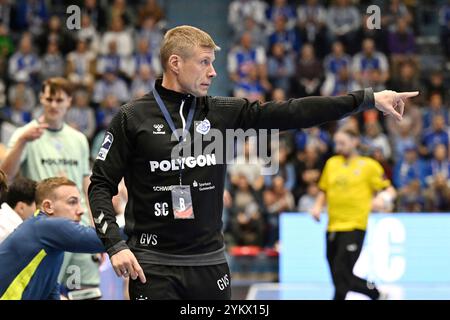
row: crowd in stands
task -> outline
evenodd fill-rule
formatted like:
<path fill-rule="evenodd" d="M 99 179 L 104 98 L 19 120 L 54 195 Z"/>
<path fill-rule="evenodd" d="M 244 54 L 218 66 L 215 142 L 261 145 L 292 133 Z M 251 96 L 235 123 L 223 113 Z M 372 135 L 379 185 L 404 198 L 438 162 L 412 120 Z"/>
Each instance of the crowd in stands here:
<path fill-rule="evenodd" d="M 218 76 L 230 78 L 230 91 L 223 94 L 264 102 L 317 95 L 335 96 L 370 86 L 375 90 L 420 91 L 420 96 L 407 104 L 403 122 L 398 123 L 373 110 L 338 122 L 303 130 L 280 133 L 280 147 L 276 155 L 281 170 L 274 176 L 260 176 L 260 164 L 234 164 L 229 166 L 224 201 L 226 238 L 230 244 L 277 247 L 279 214 L 288 211 L 308 211 L 319 191 L 317 184 L 325 161 L 333 154 L 333 134 L 338 127 L 349 126 L 361 134 L 361 153 L 379 160 L 399 193 L 394 211 L 419 212 L 450 212 L 449 107 L 449 71 L 445 67 L 434 69 L 423 63 L 418 39 L 422 36 L 417 1 L 385 0 L 378 1 L 382 11 L 380 29 L 372 29 L 366 9 L 370 1 L 335 0 L 331 1 L 309 0 L 232 0 L 229 5 L 228 20 L 232 45 L 230 51 L 218 53 L 227 55 L 227 73 Z M 1 141 L 5 146 L 13 130 L 38 117 L 41 111 L 38 95 L 42 81 L 50 77 L 62 76 L 70 80 L 76 87 L 72 106 L 67 115 L 67 123 L 85 134 L 90 143 L 92 158 L 96 156 L 105 131 L 121 104 L 152 90 L 155 79 L 163 74 L 158 51 L 167 25 L 163 1 L 151 0 L 95 0 L 71 1 L 81 7 L 80 30 L 67 30 L 66 23 L 65 2 L 54 0 L 1 0 L 0 5 L 0 110 L 2 120 Z M 438 1 L 440 54 L 446 62 L 450 62 L 450 1 Z M 253 144 L 247 141 L 244 157 L 248 155 Z"/>

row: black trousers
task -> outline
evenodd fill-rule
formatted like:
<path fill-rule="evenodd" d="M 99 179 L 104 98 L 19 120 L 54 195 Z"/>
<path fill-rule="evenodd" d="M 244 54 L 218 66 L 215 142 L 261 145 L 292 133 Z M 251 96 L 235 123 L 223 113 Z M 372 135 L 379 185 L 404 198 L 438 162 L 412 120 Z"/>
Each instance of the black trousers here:
<path fill-rule="evenodd" d="M 129 288 L 130 300 L 231 300 L 231 284 L 230 271 L 228 266 L 225 262 L 224 264 L 205 266 L 170 266 L 145 264 L 141 264 L 147 280 L 145 284 L 142 284 L 139 279 L 133 280 L 130 277 Z"/>
<path fill-rule="evenodd" d="M 379 299 L 379 292 L 374 284 L 360 278 L 353 274 L 353 268 L 361 252 L 366 231 L 358 230 L 353 231 L 345 232 L 327 232 L 327 257 L 335 289 L 334 300 L 344 300 L 349 291 L 359 292 L 368 296 L 372 299 Z"/>

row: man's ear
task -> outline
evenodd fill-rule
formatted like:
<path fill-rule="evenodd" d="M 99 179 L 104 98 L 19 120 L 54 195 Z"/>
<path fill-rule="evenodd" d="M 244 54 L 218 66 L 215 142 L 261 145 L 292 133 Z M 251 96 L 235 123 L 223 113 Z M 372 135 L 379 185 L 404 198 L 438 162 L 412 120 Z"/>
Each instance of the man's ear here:
<path fill-rule="evenodd" d="M 20 201 L 19 200 L 16 204 L 16 206 L 12 209 L 15 211 L 19 213 L 22 213 L 23 211 L 24 206 L 24 202 Z"/>
<path fill-rule="evenodd" d="M 47 199 L 45 199 L 42 203 L 41 208 L 42 206 L 42 211 L 43 211 L 48 215 L 52 215 L 54 214 L 54 210 L 53 205 L 51 200 Z"/>
<path fill-rule="evenodd" d="M 179 55 L 176 55 L 174 54 L 170 56 L 168 60 L 168 68 L 173 72 L 178 75 L 180 66 L 181 58 Z"/>

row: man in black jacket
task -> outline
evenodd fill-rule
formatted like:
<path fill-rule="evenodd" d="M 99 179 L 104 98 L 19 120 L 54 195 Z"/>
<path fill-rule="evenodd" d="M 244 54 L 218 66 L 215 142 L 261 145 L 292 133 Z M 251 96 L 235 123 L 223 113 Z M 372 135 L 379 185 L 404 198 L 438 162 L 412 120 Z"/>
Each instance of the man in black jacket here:
<path fill-rule="evenodd" d="M 288 129 L 309 127 L 375 107 L 400 121 L 404 110 L 404 100 L 419 93 L 374 92 L 370 89 L 353 92 L 343 97 L 314 97 L 262 104 L 239 98 L 207 96 L 207 91 L 216 74 L 213 64 L 218 47 L 207 33 L 194 27 L 182 26 L 169 30 L 164 37 L 160 53 L 164 70 L 163 78 L 156 82 L 154 91 L 123 106 L 111 122 L 93 169 L 89 191 L 89 199 L 98 235 L 103 242 L 118 276 L 131 277 L 129 289 L 131 299 L 231 299 L 229 268 L 226 262 L 222 228 L 222 211 L 226 162 L 203 146 L 198 154 L 175 156 L 173 151 L 180 146 L 190 146 L 214 130 L 223 134 L 229 129 Z M 111 201 L 123 176 L 128 192 L 125 233 L 130 237 L 125 243 L 120 235 Z"/>

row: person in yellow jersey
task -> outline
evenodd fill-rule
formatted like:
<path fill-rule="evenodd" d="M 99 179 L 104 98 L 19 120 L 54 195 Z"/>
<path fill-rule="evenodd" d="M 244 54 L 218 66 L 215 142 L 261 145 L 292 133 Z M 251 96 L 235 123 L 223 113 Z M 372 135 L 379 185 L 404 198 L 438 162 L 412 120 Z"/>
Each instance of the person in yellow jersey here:
<path fill-rule="evenodd" d="M 375 197 L 382 200 L 387 208 L 391 206 L 396 193 L 389 180 L 385 178 L 382 166 L 375 160 L 358 154 L 359 139 L 357 133 L 349 129 L 340 129 L 334 137 L 336 155 L 330 158 L 326 163 L 319 181 L 321 191 L 310 213 L 319 222 L 321 211 L 326 203 L 328 207 L 327 248 L 327 257 L 335 289 L 334 300 L 344 300 L 349 291 L 358 292 L 366 295 L 372 299 L 387 299 L 387 294 L 379 291 L 374 284 L 353 274 L 353 268 L 361 252 L 372 204 Z"/>

